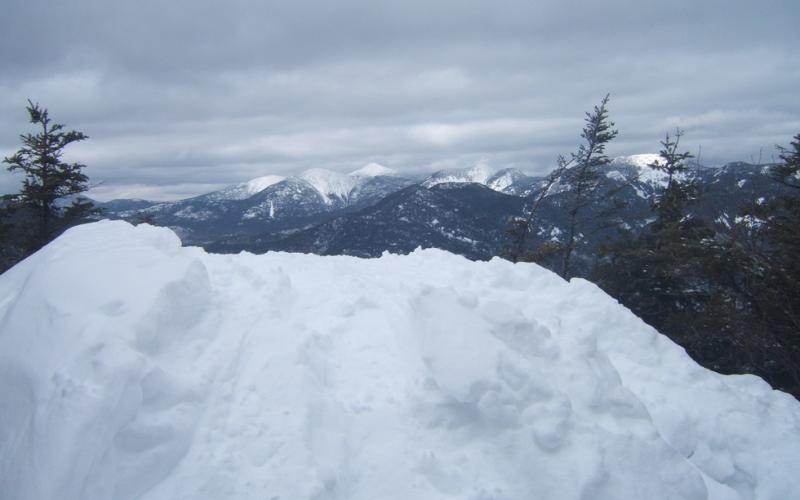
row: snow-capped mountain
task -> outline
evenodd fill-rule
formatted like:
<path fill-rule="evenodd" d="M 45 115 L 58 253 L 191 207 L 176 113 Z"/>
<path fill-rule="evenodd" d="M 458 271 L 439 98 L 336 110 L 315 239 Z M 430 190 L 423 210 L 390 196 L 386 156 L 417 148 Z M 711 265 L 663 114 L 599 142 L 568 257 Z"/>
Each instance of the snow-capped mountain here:
<path fill-rule="evenodd" d="M 354 171 L 350 172 L 350 176 L 366 178 L 382 176 L 396 176 L 399 174 L 395 170 L 373 162 L 368 164 L 361 168 Z"/>
<path fill-rule="evenodd" d="M 398 175 L 395 171 L 376 164 L 370 164 L 348 174 L 315 169 L 287 178 L 266 177 L 187 200 L 150 206 L 142 202 L 132 202 L 137 209 L 110 213 L 122 217 L 131 217 L 137 212 L 149 215 L 157 224 L 173 227 L 188 244 L 199 244 L 223 253 L 244 250 L 258 252 L 275 249 L 332 254 L 343 253 L 364 256 L 378 256 L 385 250 L 408 252 L 419 246 L 441 248 L 477 259 L 487 259 L 502 253 L 508 218 L 522 215 L 524 206 L 537 196 L 545 184 L 543 178 L 529 176 L 513 168 L 496 171 L 482 164 L 472 168 L 440 171 L 420 181 Z M 636 232 L 650 223 L 653 198 L 666 183 L 666 174 L 650 166 L 659 159 L 657 155 L 633 155 L 616 158 L 602 169 L 608 196 L 601 197 L 585 211 L 587 217 L 604 211 L 612 204 L 618 204 L 614 228 L 588 232 L 581 239 L 582 254 L 591 255 L 597 245 L 616 235 L 619 229 Z M 730 224 L 743 204 L 762 202 L 775 196 L 781 190 L 770 178 L 766 167 L 737 163 L 718 168 L 705 168 L 693 164 L 685 176 L 701 185 L 704 193 L 700 202 L 691 208 L 693 215 L 711 221 Z M 533 243 L 562 238 L 567 223 L 565 214 L 572 188 L 569 170 L 560 183 L 552 187 L 546 200 L 539 208 L 538 226 L 531 237 Z M 128 208 L 129 204 L 117 202 L 120 207 Z"/>
<path fill-rule="evenodd" d="M 498 253 L 502 246 L 508 218 L 521 212 L 525 198 L 503 194 L 478 183 L 444 183 L 427 188 L 422 185 L 413 185 L 385 197 L 378 202 L 354 212 L 344 213 L 327 221 L 284 238 L 277 238 L 269 234 L 217 242 L 209 247 L 213 251 L 224 252 L 282 250 L 332 255 L 345 254 L 366 257 L 377 257 L 387 250 L 396 253 L 408 253 L 418 247 L 429 248 L 442 248 L 475 259 L 482 259 Z"/>
<path fill-rule="evenodd" d="M 221 190 L 206 195 L 211 199 L 218 200 L 243 200 L 248 198 L 285 179 L 285 177 L 277 175 L 267 175 L 238 184 L 224 188 Z"/>
<path fill-rule="evenodd" d="M 400 176 L 391 169 L 372 163 L 348 174 L 318 168 L 308 170 L 296 176 L 286 177 L 269 175 L 224 188 L 218 191 L 179 201 L 154 204 L 147 206 L 130 204 L 117 201 L 104 204 L 109 215 L 124 218 L 148 218 L 157 224 L 171 227 L 177 230 L 188 244 L 202 244 L 231 235 L 295 230 L 320 222 L 330 215 L 364 206 L 415 182 Z M 113 210 L 118 206 L 126 210 Z"/>
<path fill-rule="evenodd" d="M 529 176 L 515 168 L 495 169 L 482 162 L 477 165 L 469 168 L 441 170 L 431 175 L 422 182 L 423 187 L 430 188 L 442 184 L 480 184 L 498 192 L 520 196 L 530 194 L 538 178 Z"/>
<path fill-rule="evenodd" d="M 472 167 L 457 169 L 449 169 L 440 171 L 433 174 L 423 181 L 422 187 L 430 188 L 436 185 L 446 183 L 474 183 L 486 185 L 489 180 L 495 173 L 496 169 L 490 167 L 484 163 L 480 163 Z"/>
<path fill-rule="evenodd" d="M 523 214 L 523 207 L 538 195 L 544 184 L 541 178 L 535 178 L 507 169 L 485 177 L 482 183 L 464 181 L 479 177 L 442 172 L 435 175 L 438 180 L 460 178 L 462 182 L 424 182 L 396 192 L 371 205 L 338 215 L 306 229 L 287 235 L 264 233 L 219 241 L 208 247 L 223 252 L 282 250 L 377 257 L 387 250 L 404 253 L 419 247 L 437 247 L 475 259 L 487 259 L 503 253 L 507 242 L 506 230 L 510 218 Z M 613 205 L 617 206 L 610 227 L 588 228 L 579 239 L 579 254 L 587 257 L 594 254 L 597 246 L 619 236 L 619 231 L 638 232 L 651 221 L 653 197 L 663 185 L 662 172 L 648 166 L 656 158 L 637 155 L 633 157 L 618 158 L 604 168 L 604 189 L 608 195 L 601 196 L 584 210 L 584 216 L 591 221 L 594 214 L 603 213 Z M 717 169 L 693 166 L 686 175 L 702 186 L 705 195 L 691 209 L 693 215 L 711 221 L 729 219 L 737 213 L 741 205 L 763 198 L 774 197 L 780 190 L 760 166 L 733 164 Z M 562 239 L 567 227 L 566 208 L 570 203 L 571 189 L 568 171 L 561 184 L 552 190 L 539 209 L 536 228 L 530 237 L 533 244 Z"/>
<path fill-rule="evenodd" d="M 519 196 L 524 196 L 530 194 L 540 183 L 541 179 L 537 177 L 532 177 L 527 175 L 515 168 L 507 168 L 496 172 L 486 180 L 485 186 L 498 192 Z"/>

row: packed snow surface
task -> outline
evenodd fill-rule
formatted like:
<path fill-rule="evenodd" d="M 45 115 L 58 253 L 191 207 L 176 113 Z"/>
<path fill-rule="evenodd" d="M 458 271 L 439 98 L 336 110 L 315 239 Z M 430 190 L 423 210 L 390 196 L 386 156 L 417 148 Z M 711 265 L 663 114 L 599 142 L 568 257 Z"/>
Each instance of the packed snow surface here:
<path fill-rule="evenodd" d="M 197 248 L 184 248 L 168 229 L 106 221 L 75 228 L 0 277 L 0 497 L 10 499 L 444 499 L 793 499 L 800 489 L 800 403 L 753 376 L 722 376 L 699 367 L 679 348 L 585 280 L 565 281 L 538 266 L 501 261 L 474 262 L 434 249 L 370 260 L 295 254 L 210 255 Z"/>

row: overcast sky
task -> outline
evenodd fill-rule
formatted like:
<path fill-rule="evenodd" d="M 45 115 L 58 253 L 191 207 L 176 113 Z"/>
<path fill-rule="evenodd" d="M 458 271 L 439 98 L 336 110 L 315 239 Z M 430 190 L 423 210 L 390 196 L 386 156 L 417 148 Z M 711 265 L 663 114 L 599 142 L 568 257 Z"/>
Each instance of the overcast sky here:
<path fill-rule="evenodd" d="M 373 161 L 409 173 L 472 165 L 481 161 L 498 168 L 513 166 L 533 174 L 549 171 L 559 153 L 570 153 L 578 143 L 584 112 L 611 92 L 610 115 L 621 133 L 608 149 L 612 156 L 656 151 L 665 132 L 681 126 L 687 150 L 702 151 L 701 162 L 711 164 L 772 157 L 775 144 L 787 144 L 800 129 L 800 29 L 800 0 L 550 1 L 399 0 L 394 2 L 333 0 L 300 1 L 112 0 L 4 0 L 0 28 L 0 153 L 6 157 L 19 147 L 19 134 L 31 130 L 24 107 L 28 97 L 50 110 L 51 117 L 91 136 L 89 140 L 69 148 L 68 159 L 85 162 L 99 200 L 122 196 L 172 200 L 267 174 L 289 175 L 315 166 L 346 172 Z M 0 172 L 0 191 L 16 191 L 20 178 Z"/>

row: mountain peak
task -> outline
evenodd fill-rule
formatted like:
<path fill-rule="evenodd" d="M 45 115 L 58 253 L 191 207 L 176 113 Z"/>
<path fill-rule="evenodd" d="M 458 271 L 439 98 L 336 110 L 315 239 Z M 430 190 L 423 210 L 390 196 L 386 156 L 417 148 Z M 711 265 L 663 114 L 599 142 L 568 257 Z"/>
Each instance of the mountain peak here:
<path fill-rule="evenodd" d="M 306 182 L 310 185 L 322 196 L 326 203 L 330 203 L 330 198 L 334 197 L 345 200 L 356 185 L 358 181 L 353 176 L 321 168 L 314 168 L 305 171 L 298 175 L 298 178 Z"/>
<path fill-rule="evenodd" d="M 662 163 L 663 160 L 659 154 L 647 153 L 643 154 L 636 154 L 632 155 L 615 157 L 612 161 L 613 164 L 626 164 L 642 168 L 643 167 L 648 167 L 655 163 Z"/>
<path fill-rule="evenodd" d="M 285 178 L 279 175 L 267 175 L 221 189 L 223 190 L 213 192 L 203 196 L 207 197 L 214 200 L 244 200 L 262 191 L 272 185 L 284 180 Z"/>
<path fill-rule="evenodd" d="M 285 177 L 278 175 L 267 175 L 262 177 L 254 178 L 240 185 L 251 195 L 255 194 L 262 191 L 268 187 L 285 179 Z"/>
<path fill-rule="evenodd" d="M 474 166 L 466 168 L 442 170 L 431 175 L 423 182 L 423 186 L 429 188 L 442 183 L 477 183 L 486 185 L 490 178 L 495 174 L 496 170 L 483 162 L 480 162 Z"/>
<path fill-rule="evenodd" d="M 350 176 L 367 178 L 381 176 L 392 176 L 397 175 L 396 171 L 377 163 L 372 162 L 350 173 Z"/>

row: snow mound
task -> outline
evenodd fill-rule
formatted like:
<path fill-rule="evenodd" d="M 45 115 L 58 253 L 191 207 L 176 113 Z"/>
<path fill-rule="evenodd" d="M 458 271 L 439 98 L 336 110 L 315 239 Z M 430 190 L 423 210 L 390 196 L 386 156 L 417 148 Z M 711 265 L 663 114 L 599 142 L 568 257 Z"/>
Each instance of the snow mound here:
<path fill-rule="evenodd" d="M 298 178 L 306 182 L 314 188 L 320 195 L 326 203 L 332 203 L 331 198 L 338 198 L 343 201 L 347 200 L 350 193 L 359 183 L 359 179 L 354 176 L 319 168 L 303 171 Z"/>
<path fill-rule="evenodd" d="M 753 376 L 722 376 L 699 367 L 681 350 L 587 281 L 566 282 L 538 266 L 501 261 L 474 262 L 434 249 L 370 260 L 291 254 L 210 255 L 197 248 L 182 248 L 177 237 L 167 229 L 105 221 L 72 229 L 0 277 L 0 491 L 9 499 L 443 499 L 790 499 L 800 490 L 800 403 Z"/>
<path fill-rule="evenodd" d="M 366 165 L 361 168 L 350 173 L 349 175 L 358 177 L 367 178 L 382 176 L 393 176 L 397 175 L 397 171 L 374 162 Z"/>

